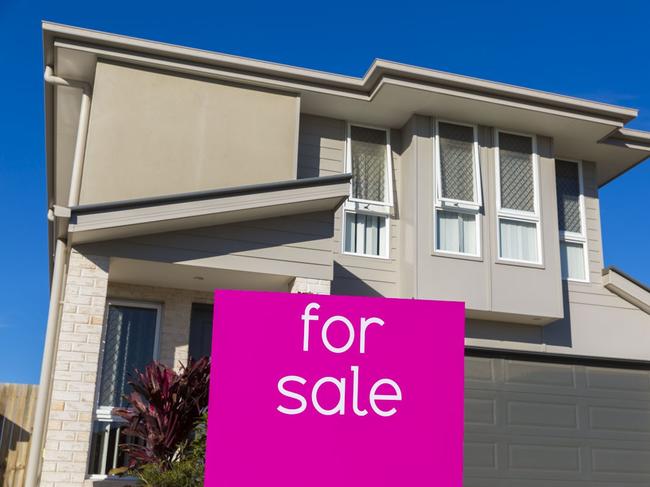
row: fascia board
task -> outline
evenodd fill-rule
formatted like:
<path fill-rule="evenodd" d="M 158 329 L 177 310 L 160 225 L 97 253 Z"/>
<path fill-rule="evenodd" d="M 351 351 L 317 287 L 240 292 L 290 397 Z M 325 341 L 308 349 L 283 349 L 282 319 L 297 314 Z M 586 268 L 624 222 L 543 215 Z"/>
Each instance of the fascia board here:
<path fill-rule="evenodd" d="M 185 201 L 173 201 L 157 204 L 110 207 L 103 209 L 95 209 L 73 208 L 68 231 L 71 241 L 76 244 L 149 233 L 158 233 L 182 229 L 278 216 L 328 210 L 333 211 L 339 207 L 349 195 L 349 182 L 345 181 L 333 184 L 311 185 L 303 187 L 248 194 L 236 194 Z"/>
<path fill-rule="evenodd" d="M 348 95 L 353 94 L 369 96 L 383 77 L 390 75 L 416 82 L 424 82 L 478 92 L 493 96 L 503 96 L 531 103 L 555 107 L 561 110 L 587 113 L 625 123 L 638 116 L 637 110 L 495 82 L 382 60 L 375 60 L 362 79 L 358 78 L 217 53 L 78 28 L 46 22 L 42 24 L 44 32 L 59 42 L 87 43 L 107 55 L 131 57 L 132 62 L 137 58 L 147 57 L 149 63 L 164 60 L 170 63 L 182 61 L 197 68 L 206 67 L 226 69 L 241 76 L 263 77 L 268 84 L 279 82 L 289 89 L 302 84 L 304 89 L 314 88 L 338 91 Z"/>
<path fill-rule="evenodd" d="M 650 315 L 650 289 L 616 268 L 610 267 L 603 270 L 603 284 L 608 290 L 636 306 Z"/>

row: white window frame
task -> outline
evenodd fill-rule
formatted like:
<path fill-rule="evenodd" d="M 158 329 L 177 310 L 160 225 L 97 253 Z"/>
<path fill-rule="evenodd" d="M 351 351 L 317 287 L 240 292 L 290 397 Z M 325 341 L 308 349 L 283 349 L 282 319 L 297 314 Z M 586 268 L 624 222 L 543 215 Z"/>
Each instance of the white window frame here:
<path fill-rule="evenodd" d="M 585 279 L 579 279 L 567 277 L 563 277 L 564 280 L 575 282 L 590 283 L 589 270 L 588 243 L 587 232 L 586 211 L 584 193 L 583 164 L 581 160 L 577 160 L 560 157 L 556 157 L 555 160 L 577 164 L 578 166 L 579 194 L 579 206 L 581 226 L 582 233 L 559 231 L 560 241 L 568 243 L 581 244 L 583 248 L 583 255 L 585 275 Z"/>
<path fill-rule="evenodd" d="M 437 119 L 434 124 L 435 156 L 435 201 L 436 207 L 445 207 L 449 209 L 461 209 L 479 211 L 483 204 L 482 199 L 480 165 L 480 156 L 478 138 L 478 127 L 473 124 L 464 123 L 441 119 Z M 473 129 L 473 161 L 474 171 L 473 184 L 474 200 L 472 202 L 443 197 L 441 194 L 442 190 L 441 167 L 441 157 L 439 127 L 439 123 L 469 127 Z"/>
<path fill-rule="evenodd" d="M 480 211 L 483 205 L 481 182 L 480 153 L 478 139 L 478 129 L 477 125 L 442 119 L 436 119 L 433 125 L 434 153 L 434 186 L 433 245 L 434 253 L 465 257 L 475 257 L 480 258 L 482 254 L 481 243 L 481 216 Z M 439 125 L 441 123 L 445 123 L 473 128 L 473 152 L 474 174 L 473 181 L 474 201 L 470 202 L 441 197 L 442 190 Z M 476 227 L 476 253 L 450 251 L 438 248 L 438 225 L 437 220 L 439 211 L 448 211 L 475 215 Z"/>
<path fill-rule="evenodd" d="M 365 257 L 377 259 L 389 259 L 390 251 L 390 238 L 391 234 L 390 229 L 391 219 L 389 214 L 365 209 L 360 210 L 344 208 L 341 230 L 342 234 L 342 253 L 346 255 Z M 348 214 L 360 214 L 381 217 L 386 219 L 385 227 L 386 231 L 384 246 L 379 255 L 375 255 L 358 252 L 350 252 L 345 250 L 345 246 L 347 231 L 346 219 Z M 356 246 L 363 248 L 365 247 L 365 232 L 361 232 L 362 235 L 361 244 Z"/>
<path fill-rule="evenodd" d="M 393 166 L 390 133 L 389 128 L 375 126 L 348 121 L 346 125 L 345 171 L 349 173 L 353 172 L 351 149 L 352 144 L 351 131 L 352 127 L 357 127 L 384 131 L 386 134 L 386 147 L 387 159 L 385 181 L 388 200 L 383 202 L 353 198 L 352 193 L 352 182 L 350 182 L 349 193 L 349 197 L 343 205 L 343 209 L 341 225 L 341 254 L 380 259 L 390 259 L 390 239 L 391 211 L 394 205 L 393 192 Z M 379 255 L 374 255 L 356 252 L 349 252 L 345 250 L 346 234 L 346 219 L 348 213 L 361 214 L 381 217 L 386 219 L 386 235 L 384 247 Z"/>
<path fill-rule="evenodd" d="M 104 318 L 104 328 L 102 336 L 101 350 L 97 375 L 95 398 L 95 409 L 93 417 L 93 423 L 98 422 L 105 423 L 107 429 L 113 424 L 121 423 L 126 424 L 123 418 L 114 415 L 113 410 L 117 407 L 113 406 L 99 405 L 99 387 L 101 383 L 101 376 L 103 365 L 103 361 L 105 350 L 105 334 L 107 330 L 107 323 L 110 306 L 124 306 L 137 308 L 156 309 L 156 321 L 153 356 L 153 360 L 159 360 L 159 347 L 161 324 L 162 304 L 144 301 L 139 301 L 115 299 L 109 299 L 106 303 Z M 102 448 L 102 466 L 101 471 L 105 470 L 107 442 L 108 435 L 105 433 Z M 87 477 L 94 480 L 104 480 L 112 476 L 101 474 L 91 474 Z"/>
<path fill-rule="evenodd" d="M 347 173 L 352 173 L 351 147 L 352 146 L 351 133 L 351 127 L 356 127 L 377 130 L 386 132 L 386 155 L 387 159 L 386 170 L 386 189 L 388 198 L 385 202 L 360 199 L 352 197 L 352 184 L 350 184 L 350 189 L 348 202 L 355 203 L 366 206 L 366 209 L 373 211 L 389 211 L 382 208 L 393 208 L 393 185 L 392 176 L 393 172 L 391 143 L 390 136 L 390 129 L 383 127 L 374 126 L 351 122 L 348 121 L 346 127 L 346 144 L 345 169 Z"/>
<path fill-rule="evenodd" d="M 539 159 L 537 145 L 537 137 L 533 134 L 521 133 L 513 131 L 496 129 L 495 134 L 495 176 L 496 206 L 497 214 L 496 223 L 497 249 L 498 261 L 509 262 L 524 264 L 543 265 L 544 260 L 543 257 L 540 205 L 539 166 Z M 532 169 L 533 175 L 534 197 L 533 201 L 534 211 L 532 212 L 502 208 L 501 203 L 500 160 L 500 142 L 499 137 L 501 133 L 531 138 L 532 140 Z M 500 223 L 502 219 L 527 223 L 534 223 L 536 228 L 537 246 L 537 261 L 532 261 L 518 259 L 514 259 L 502 257 L 501 252 L 501 246 Z"/>

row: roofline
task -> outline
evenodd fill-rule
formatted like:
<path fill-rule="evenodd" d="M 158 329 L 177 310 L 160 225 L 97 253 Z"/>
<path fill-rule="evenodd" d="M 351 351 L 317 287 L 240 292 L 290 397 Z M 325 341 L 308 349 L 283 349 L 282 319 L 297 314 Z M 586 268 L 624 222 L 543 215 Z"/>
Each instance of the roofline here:
<path fill-rule="evenodd" d="M 603 187 L 639 165 L 650 157 L 650 132 L 620 127 L 599 141 L 599 143 L 614 145 L 634 150 L 638 150 L 648 152 L 648 155 L 643 157 L 623 171 L 618 173 L 607 180 L 598 185 L 599 189 Z"/>
<path fill-rule="evenodd" d="M 351 180 L 353 174 L 347 173 L 333 175 L 307 178 L 267 183 L 255 184 L 211 190 L 189 192 L 163 196 L 139 198 L 103 203 L 81 205 L 70 208 L 72 215 L 81 215 L 116 210 L 120 210 L 149 207 L 164 204 L 198 201 L 229 196 L 235 196 L 309 187 L 319 187 L 336 184 L 347 183 Z"/>
<path fill-rule="evenodd" d="M 152 56 L 181 59 L 213 67 L 217 67 L 292 81 L 297 81 L 315 86 L 350 92 L 368 98 L 386 77 L 396 77 L 407 80 L 446 86 L 458 89 L 537 104 L 583 114 L 598 115 L 624 124 L 635 118 L 639 112 L 635 109 L 603 103 L 466 76 L 379 59 L 374 60 L 364 75 L 360 78 L 231 55 L 147 40 L 43 21 L 44 49 L 45 63 L 52 63 L 52 54 L 48 48 L 55 40 L 66 39 L 74 42 L 89 43 L 117 50 L 142 53 Z"/>
<path fill-rule="evenodd" d="M 631 276 L 617 267 L 615 266 L 609 266 L 601 270 L 603 275 L 607 275 L 610 271 L 616 273 L 645 291 L 650 293 L 650 287 L 644 283 Z"/>

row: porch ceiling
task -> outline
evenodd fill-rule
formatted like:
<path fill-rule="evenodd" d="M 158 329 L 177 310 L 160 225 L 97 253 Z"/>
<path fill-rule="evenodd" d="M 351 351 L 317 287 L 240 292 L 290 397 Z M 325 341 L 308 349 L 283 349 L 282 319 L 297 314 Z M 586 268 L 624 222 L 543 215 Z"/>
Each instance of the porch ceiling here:
<path fill-rule="evenodd" d="M 287 291 L 293 278 L 294 277 L 274 274 L 267 274 L 194 266 L 190 265 L 148 261 L 113 257 L 110 261 L 109 281 L 129 284 L 213 292 L 216 289 L 236 289 L 278 291 Z"/>

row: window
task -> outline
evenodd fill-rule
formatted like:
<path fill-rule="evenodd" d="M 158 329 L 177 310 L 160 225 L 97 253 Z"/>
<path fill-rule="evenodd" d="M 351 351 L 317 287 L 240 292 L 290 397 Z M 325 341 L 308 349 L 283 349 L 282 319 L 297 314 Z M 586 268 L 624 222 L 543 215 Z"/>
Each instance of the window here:
<path fill-rule="evenodd" d="M 212 335 L 213 309 L 213 305 L 207 304 L 193 303 L 191 312 L 190 325 L 189 352 L 189 356 L 195 360 L 211 355 Z"/>
<path fill-rule="evenodd" d="M 588 267 L 586 247 L 587 240 L 586 236 L 583 195 L 582 166 L 580 162 L 561 160 L 556 160 L 555 166 L 556 172 L 556 184 L 558 208 L 558 217 L 560 236 L 560 252 L 563 278 L 571 280 L 582 281 L 588 281 Z"/>
<path fill-rule="evenodd" d="M 478 144 L 475 126 L 439 121 L 436 124 L 435 138 L 436 156 L 436 184 L 434 209 L 435 249 L 442 252 L 480 256 L 479 214 L 482 203 Z"/>
<path fill-rule="evenodd" d="M 385 255 L 386 241 L 387 232 L 386 227 L 386 217 L 355 212 L 345 212 L 345 251 L 351 253 L 378 256 Z"/>
<path fill-rule="evenodd" d="M 140 303 L 112 302 L 108 306 L 98 387 L 97 402 L 93 427 L 89 468 L 90 474 L 103 476 L 108 474 L 111 469 L 124 465 L 127 460 L 117 446 L 125 440 L 122 420 L 111 415 L 113 408 L 125 406 L 124 395 L 129 393 L 131 388 L 127 383 L 135 369 L 142 370 L 145 366 L 156 358 L 160 310 L 160 306 Z"/>
<path fill-rule="evenodd" d="M 348 129 L 346 163 L 346 168 L 352 175 L 350 197 L 344 206 L 343 219 L 343 251 L 347 253 L 366 256 L 387 258 L 389 254 L 389 229 L 390 211 L 392 207 L 392 167 L 389 130 L 349 124 Z"/>
<path fill-rule="evenodd" d="M 500 259 L 512 261 L 532 263 L 541 263 L 541 245 L 538 194 L 537 156 L 534 137 L 497 131 L 497 159 L 496 170 L 497 194 L 498 246 Z"/>

